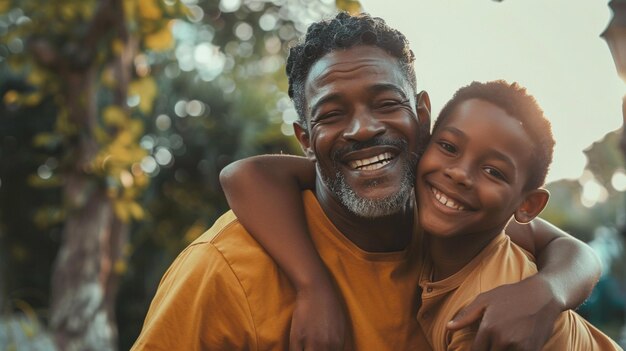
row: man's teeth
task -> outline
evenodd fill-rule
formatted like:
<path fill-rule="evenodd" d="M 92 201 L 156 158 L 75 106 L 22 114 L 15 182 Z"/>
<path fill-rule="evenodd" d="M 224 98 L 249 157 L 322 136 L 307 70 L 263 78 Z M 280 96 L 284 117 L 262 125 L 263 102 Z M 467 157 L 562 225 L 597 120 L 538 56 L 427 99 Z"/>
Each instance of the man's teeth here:
<path fill-rule="evenodd" d="M 375 170 L 379 169 L 383 167 L 390 162 L 393 157 L 390 152 L 386 152 L 379 155 L 364 159 L 351 161 L 349 162 L 349 166 L 354 169 L 363 170 Z"/>
<path fill-rule="evenodd" d="M 458 204 L 454 201 L 453 200 L 446 197 L 443 193 L 436 189 L 432 187 L 431 186 L 431 191 L 432 191 L 436 199 L 442 204 L 447 207 L 458 210 L 465 210 L 464 206 Z"/>

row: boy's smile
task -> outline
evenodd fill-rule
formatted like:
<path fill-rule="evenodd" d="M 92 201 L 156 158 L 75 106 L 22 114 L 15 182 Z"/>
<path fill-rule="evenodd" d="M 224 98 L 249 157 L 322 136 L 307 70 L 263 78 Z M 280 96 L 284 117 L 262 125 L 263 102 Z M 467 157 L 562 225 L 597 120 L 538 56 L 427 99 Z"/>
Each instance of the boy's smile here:
<path fill-rule="evenodd" d="M 500 233 L 522 201 L 527 177 L 527 171 L 531 161 L 531 146 L 527 134 L 520 122 L 498 106 L 482 100 L 472 99 L 461 102 L 454 110 L 448 118 L 434 133 L 430 143 L 423 156 L 418 169 L 417 189 L 420 223 L 428 233 L 434 236 L 448 238 L 460 235 L 470 235 L 481 240 L 488 240 Z"/>

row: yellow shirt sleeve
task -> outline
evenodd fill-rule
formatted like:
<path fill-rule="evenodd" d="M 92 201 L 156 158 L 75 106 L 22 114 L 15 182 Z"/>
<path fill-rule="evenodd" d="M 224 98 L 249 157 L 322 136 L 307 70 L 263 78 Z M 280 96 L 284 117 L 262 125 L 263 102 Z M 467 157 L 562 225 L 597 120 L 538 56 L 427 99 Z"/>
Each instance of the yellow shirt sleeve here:
<path fill-rule="evenodd" d="M 237 277 L 220 252 L 209 242 L 199 242 L 190 246 L 181 253 L 167 271 L 161 281 L 145 320 L 142 331 L 131 351 L 145 350 L 189 351 L 200 350 L 257 350 L 257 342 L 255 329 L 248 300 Z"/>

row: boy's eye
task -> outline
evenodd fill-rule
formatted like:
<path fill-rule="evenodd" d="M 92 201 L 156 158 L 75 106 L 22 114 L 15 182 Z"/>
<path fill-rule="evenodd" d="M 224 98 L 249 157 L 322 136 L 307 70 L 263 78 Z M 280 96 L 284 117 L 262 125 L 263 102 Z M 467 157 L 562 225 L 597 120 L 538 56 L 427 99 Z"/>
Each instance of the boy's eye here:
<path fill-rule="evenodd" d="M 444 141 L 437 142 L 441 148 L 448 153 L 456 153 L 457 149 L 454 145 Z"/>
<path fill-rule="evenodd" d="M 485 167 L 484 169 L 486 173 L 493 177 L 503 181 L 507 181 L 507 180 L 503 173 L 498 170 L 498 169 L 491 167 Z"/>

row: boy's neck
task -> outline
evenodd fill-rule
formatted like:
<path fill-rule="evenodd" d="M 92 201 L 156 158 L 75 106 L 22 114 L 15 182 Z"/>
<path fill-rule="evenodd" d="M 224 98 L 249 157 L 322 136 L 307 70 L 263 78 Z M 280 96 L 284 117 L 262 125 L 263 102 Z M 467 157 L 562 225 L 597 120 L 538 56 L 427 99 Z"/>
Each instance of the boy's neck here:
<path fill-rule="evenodd" d="M 503 229 L 489 233 L 480 233 L 472 235 L 466 235 L 447 238 L 432 235 L 428 235 L 428 251 L 432 264 L 431 281 L 438 281 L 449 277 L 456 273 L 464 267 L 486 247 Z"/>

